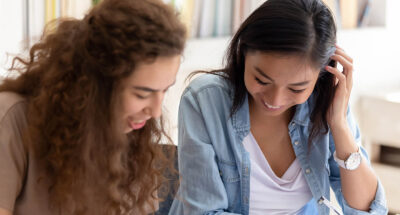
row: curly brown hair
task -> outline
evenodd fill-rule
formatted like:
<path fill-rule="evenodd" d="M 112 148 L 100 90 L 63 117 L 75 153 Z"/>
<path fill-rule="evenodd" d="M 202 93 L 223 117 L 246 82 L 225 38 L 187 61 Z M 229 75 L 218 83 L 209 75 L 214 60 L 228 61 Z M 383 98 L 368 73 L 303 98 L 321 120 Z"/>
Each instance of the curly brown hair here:
<path fill-rule="evenodd" d="M 130 214 L 137 213 L 144 214 L 145 207 L 157 198 L 155 192 L 163 181 L 162 171 L 171 164 L 158 145 L 163 140 L 170 140 L 164 129 L 162 119 L 150 119 L 144 128 L 124 134 L 117 130 L 116 120 L 121 81 L 130 76 L 140 62 L 154 60 L 158 57 L 182 55 L 186 38 L 185 29 L 172 8 L 157 0 L 105 0 L 92 9 L 82 20 L 70 19 L 57 20 L 51 33 L 44 33 L 40 41 L 30 49 L 28 58 L 14 57 L 10 71 L 18 71 L 22 73 L 16 78 L 7 78 L 0 86 L 0 91 L 12 91 L 24 96 L 28 102 L 27 116 L 28 126 L 25 140 L 38 158 L 51 185 L 49 189 L 51 206 L 61 214 Z"/>

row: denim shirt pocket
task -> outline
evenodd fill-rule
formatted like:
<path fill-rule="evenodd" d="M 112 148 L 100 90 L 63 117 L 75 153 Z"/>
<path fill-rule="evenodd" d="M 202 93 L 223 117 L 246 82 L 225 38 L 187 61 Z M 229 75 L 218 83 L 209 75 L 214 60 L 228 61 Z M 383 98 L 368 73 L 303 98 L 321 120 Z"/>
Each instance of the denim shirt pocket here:
<path fill-rule="evenodd" d="M 240 181 L 240 176 L 235 162 L 226 160 L 218 159 L 219 168 L 219 172 L 222 179 L 224 183 L 232 183 Z"/>

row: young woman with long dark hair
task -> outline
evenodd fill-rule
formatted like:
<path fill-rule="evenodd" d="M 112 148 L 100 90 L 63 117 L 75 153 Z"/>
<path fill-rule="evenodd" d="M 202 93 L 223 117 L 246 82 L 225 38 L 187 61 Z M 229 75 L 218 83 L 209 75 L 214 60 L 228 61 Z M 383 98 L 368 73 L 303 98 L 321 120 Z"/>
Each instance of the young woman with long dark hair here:
<path fill-rule="evenodd" d="M 171 209 L 170 215 L 231 214 L 253 215 L 270 214 L 329 214 L 330 187 L 335 193 L 338 201 L 344 214 L 386 214 L 387 210 L 382 186 L 370 167 L 366 152 L 361 146 L 361 139 L 358 127 L 348 106 L 353 80 L 353 59 L 340 47 L 336 45 L 336 28 L 331 12 L 321 0 L 268 0 L 247 18 L 233 37 L 227 55 L 225 68 L 210 72 L 192 81 L 182 96 L 179 111 L 179 143 L 178 150 L 181 179 L 179 189 Z M 336 62 L 343 66 L 343 71 L 339 71 L 335 66 Z"/>

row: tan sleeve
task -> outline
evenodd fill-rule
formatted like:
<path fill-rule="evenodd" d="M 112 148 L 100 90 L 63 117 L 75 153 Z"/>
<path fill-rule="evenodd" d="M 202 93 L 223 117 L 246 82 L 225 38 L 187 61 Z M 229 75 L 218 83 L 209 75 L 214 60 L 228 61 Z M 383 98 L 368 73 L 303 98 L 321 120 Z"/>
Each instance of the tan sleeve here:
<path fill-rule="evenodd" d="M 22 140 L 22 136 L 27 124 L 25 114 L 26 102 L 19 102 L 14 104 L 6 110 L 0 110 L 0 208 L 7 209 L 5 210 L 13 211 L 15 202 L 23 186 L 23 182 L 26 174 L 27 164 L 27 154 Z"/>

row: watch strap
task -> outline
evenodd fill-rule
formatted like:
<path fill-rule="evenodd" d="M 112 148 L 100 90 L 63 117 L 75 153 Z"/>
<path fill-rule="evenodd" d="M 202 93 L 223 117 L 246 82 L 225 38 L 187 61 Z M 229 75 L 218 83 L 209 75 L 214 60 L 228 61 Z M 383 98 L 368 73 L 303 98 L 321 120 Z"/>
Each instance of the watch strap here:
<path fill-rule="evenodd" d="M 334 159 L 337 164 L 341 167 L 345 169 L 347 169 L 345 163 L 345 161 L 340 159 L 336 156 L 336 152 L 335 150 L 333 157 L 334 155 Z"/>
<path fill-rule="evenodd" d="M 337 157 L 336 153 L 336 149 L 333 155 L 335 162 L 341 167 L 348 170 L 350 169 L 346 166 L 345 160 L 341 160 L 341 159 Z M 360 151 L 360 147 L 358 147 L 357 151 L 352 153 L 351 154 L 347 159 L 346 157 L 346 161 L 352 154 L 356 153 L 359 153 L 361 156 Z"/>

